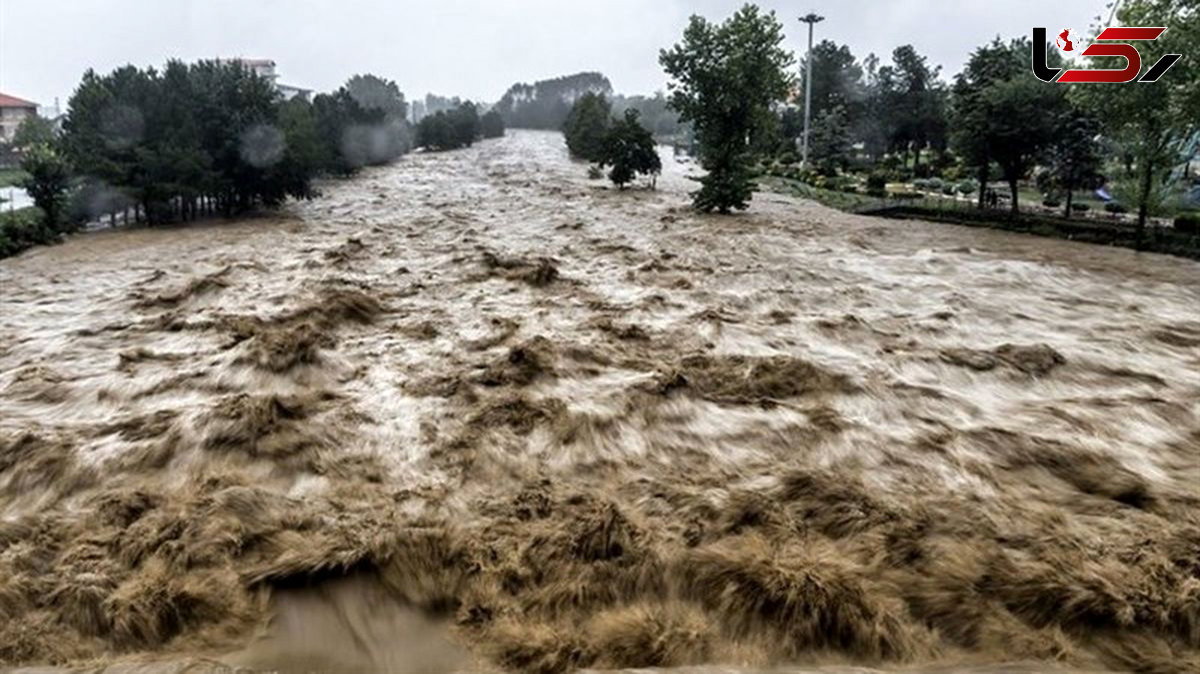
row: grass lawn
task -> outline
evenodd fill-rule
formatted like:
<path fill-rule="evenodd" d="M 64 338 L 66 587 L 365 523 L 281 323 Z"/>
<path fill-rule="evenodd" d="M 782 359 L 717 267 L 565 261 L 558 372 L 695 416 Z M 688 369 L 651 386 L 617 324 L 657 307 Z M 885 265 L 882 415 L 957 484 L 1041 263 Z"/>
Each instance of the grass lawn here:
<path fill-rule="evenodd" d="M 880 206 L 886 201 L 892 204 L 898 203 L 895 199 L 887 200 L 862 193 L 854 193 L 818 188 L 797 180 L 775 176 L 765 176 L 758 179 L 760 189 L 797 196 L 815 201 L 829 207 L 844 211 L 853 211 L 863 208 Z M 902 202 L 909 205 L 933 208 L 952 208 L 958 205 L 954 200 L 935 197 L 923 197 L 916 199 L 907 199 Z M 889 191 L 896 192 L 907 191 L 911 188 L 904 184 L 888 185 Z"/>

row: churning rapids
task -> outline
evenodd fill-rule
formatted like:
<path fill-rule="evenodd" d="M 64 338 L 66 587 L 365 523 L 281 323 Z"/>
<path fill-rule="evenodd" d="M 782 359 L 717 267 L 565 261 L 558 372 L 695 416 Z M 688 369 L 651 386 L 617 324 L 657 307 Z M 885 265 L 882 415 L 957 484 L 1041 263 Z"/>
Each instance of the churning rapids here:
<path fill-rule="evenodd" d="M 222 671 L 226 668 L 420 672 L 659 667 L 695 671 L 904 669 L 921 671 L 1200 670 L 1200 266 L 1190 261 L 1008 233 L 852 216 L 779 195 L 758 194 L 749 214 L 721 218 L 688 210 L 686 167 L 669 162 L 657 192 L 610 189 L 567 160 L 560 134 L 516 132 L 460 152 L 418 155 L 323 187 L 324 196 L 275 216 L 242 222 L 87 234 L 0 263 L 0 664 L 112 671 Z"/>

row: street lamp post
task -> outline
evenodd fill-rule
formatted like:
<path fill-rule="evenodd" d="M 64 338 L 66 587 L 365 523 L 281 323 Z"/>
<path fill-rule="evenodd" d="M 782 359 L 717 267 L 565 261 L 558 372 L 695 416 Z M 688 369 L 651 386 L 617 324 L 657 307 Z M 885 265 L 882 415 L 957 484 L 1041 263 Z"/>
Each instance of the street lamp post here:
<path fill-rule="evenodd" d="M 807 16 L 800 17 L 800 21 L 808 24 L 809 29 L 805 79 L 805 112 L 802 151 L 802 164 L 806 169 L 808 165 L 809 138 L 811 115 L 811 91 L 813 66 L 812 57 L 813 28 L 816 23 L 823 21 L 824 17 L 811 12 Z"/>

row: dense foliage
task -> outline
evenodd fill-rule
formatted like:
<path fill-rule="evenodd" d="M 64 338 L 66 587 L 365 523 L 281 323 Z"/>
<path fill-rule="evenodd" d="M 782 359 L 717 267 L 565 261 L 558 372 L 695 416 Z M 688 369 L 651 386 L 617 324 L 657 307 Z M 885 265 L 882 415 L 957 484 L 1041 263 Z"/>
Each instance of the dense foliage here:
<path fill-rule="evenodd" d="M 502 137 L 505 133 L 505 126 L 503 118 L 497 110 L 491 110 L 480 117 L 480 130 L 482 137 L 486 139 Z"/>
<path fill-rule="evenodd" d="M 640 124 L 638 110 L 628 108 L 622 118 L 613 121 L 604 138 L 603 149 L 598 161 L 601 168 L 610 166 L 609 179 L 621 189 L 639 174 L 646 175 L 656 175 L 661 172 L 662 167 L 652 133 Z"/>
<path fill-rule="evenodd" d="M 792 62 L 792 56 L 780 46 L 784 39 L 783 29 L 773 13 L 763 14 L 754 5 L 746 5 L 723 24 L 714 24 L 699 16 L 692 16 L 681 42 L 660 54 L 660 62 L 672 80 L 670 103 L 683 120 L 693 125 L 699 146 L 700 161 L 708 173 L 700 179 L 701 189 L 693 194 L 695 206 L 701 210 L 727 213 L 732 209 L 746 209 L 754 189 L 751 148 L 753 141 L 771 126 L 772 106 L 787 97 L 792 81 L 787 71 Z"/>
<path fill-rule="evenodd" d="M 70 167 L 51 138 L 51 142 L 42 142 L 32 146 L 26 152 L 21 165 L 22 169 L 28 176 L 21 184 L 43 214 L 43 223 L 48 230 L 64 231 L 67 194 L 71 180 Z"/>
<path fill-rule="evenodd" d="M 468 101 L 451 110 L 442 110 L 434 114 L 423 117 L 417 125 L 417 146 L 431 150 L 440 151 L 469 147 L 483 135 L 482 123 L 475 105 Z M 503 126 L 499 131 L 503 134 Z"/>
<path fill-rule="evenodd" d="M 591 92 L 587 92 L 575 101 L 568 114 L 562 128 L 570 155 L 576 158 L 599 163 L 604 155 L 607 132 L 611 123 L 611 105 L 604 95 Z"/>
<path fill-rule="evenodd" d="M 1114 183 L 1118 195 L 1130 206 L 1137 209 L 1139 241 L 1142 237 L 1147 217 L 1160 210 L 1166 201 L 1168 184 L 1174 167 L 1187 158 L 1180 155 L 1189 136 L 1198 133 L 1196 122 L 1200 117 L 1200 74 L 1195 66 L 1187 64 L 1200 47 L 1200 0 L 1127 0 L 1119 9 L 1116 24 L 1128 26 L 1164 26 L 1167 30 L 1156 40 L 1136 43 L 1145 69 L 1167 53 L 1183 54 L 1183 62 L 1177 64 L 1158 82 L 1151 84 L 1140 83 L 1117 86 L 1073 86 L 1070 93 L 1078 105 L 1093 112 L 1102 122 L 1101 129 L 1123 161 L 1118 162 Z M 1123 60 L 1116 57 L 1094 60 L 1094 67 L 1122 67 Z"/>
<path fill-rule="evenodd" d="M 127 66 L 103 76 L 89 70 L 71 98 L 70 111 L 63 124 L 62 147 L 85 184 L 84 191 L 117 193 L 95 209 L 85 207 L 75 215 L 87 219 L 114 207 L 132 206 L 139 217 L 151 223 L 191 219 L 205 213 L 231 214 L 262 206 L 275 207 L 289 197 L 310 198 L 312 177 L 327 172 L 347 174 L 364 165 L 388 162 L 407 150 L 406 103 L 395 84 L 372 76 L 356 76 L 335 93 L 318 95 L 311 104 L 302 99 L 283 100 L 272 83 L 236 63 L 207 61 L 190 65 L 171 60 L 162 71 Z"/>

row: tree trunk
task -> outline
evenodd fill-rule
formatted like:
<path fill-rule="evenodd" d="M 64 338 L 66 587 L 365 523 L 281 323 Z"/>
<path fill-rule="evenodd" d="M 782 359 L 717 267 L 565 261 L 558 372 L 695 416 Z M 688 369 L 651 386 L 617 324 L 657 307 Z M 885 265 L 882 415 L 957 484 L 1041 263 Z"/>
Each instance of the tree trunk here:
<path fill-rule="evenodd" d="M 1019 210 L 1018 199 L 1018 180 L 1015 178 L 1010 178 L 1009 181 L 1011 196 L 1011 212 L 1014 216 L 1018 214 Z"/>
<path fill-rule="evenodd" d="M 978 205 L 980 209 L 984 208 L 988 174 L 988 169 L 986 163 L 984 166 L 979 169 L 978 180 L 979 184 Z"/>
<path fill-rule="evenodd" d="M 1071 211 L 1073 196 L 1073 190 L 1068 189 L 1066 193 L 1065 208 L 1064 213 L 1064 217 L 1068 219 L 1071 217 Z"/>
<path fill-rule="evenodd" d="M 1138 216 L 1136 239 L 1136 248 L 1140 250 L 1143 242 L 1148 212 L 1149 197 L 1152 186 L 1152 176 L 1153 172 L 1151 164 L 1149 160 L 1144 160 L 1142 170 L 1143 175 L 1140 193 L 1140 202 Z"/>

